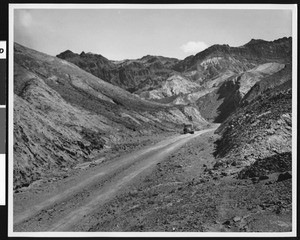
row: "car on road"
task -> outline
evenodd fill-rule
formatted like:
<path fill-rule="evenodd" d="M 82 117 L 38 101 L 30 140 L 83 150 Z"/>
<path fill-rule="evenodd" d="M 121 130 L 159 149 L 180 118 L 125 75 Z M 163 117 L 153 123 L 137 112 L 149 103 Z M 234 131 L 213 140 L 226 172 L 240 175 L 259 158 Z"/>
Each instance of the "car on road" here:
<path fill-rule="evenodd" d="M 184 124 L 183 134 L 184 132 L 184 134 L 189 133 L 194 134 L 194 129 L 192 124 Z"/>

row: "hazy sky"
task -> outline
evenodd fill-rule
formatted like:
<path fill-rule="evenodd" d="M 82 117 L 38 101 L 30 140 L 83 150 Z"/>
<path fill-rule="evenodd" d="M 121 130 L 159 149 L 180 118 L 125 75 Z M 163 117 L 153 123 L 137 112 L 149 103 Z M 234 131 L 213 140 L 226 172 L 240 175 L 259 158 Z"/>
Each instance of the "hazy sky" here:
<path fill-rule="evenodd" d="M 283 37 L 288 37 L 292 35 L 292 10 L 231 10 L 171 9 L 167 10 L 159 9 L 152 10 L 148 9 L 84 9 L 69 9 L 16 9 L 14 13 L 14 41 L 31 48 L 54 56 L 68 49 L 74 52 L 79 53 L 83 51 L 101 54 L 111 60 L 118 60 L 134 58 L 139 58 L 147 54 L 174 57 L 181 59 L 201 51 L 214 44 L 228 44 L 232 46 L 239 46 L 243 45 L 252 39 L 274 40 Z"/>

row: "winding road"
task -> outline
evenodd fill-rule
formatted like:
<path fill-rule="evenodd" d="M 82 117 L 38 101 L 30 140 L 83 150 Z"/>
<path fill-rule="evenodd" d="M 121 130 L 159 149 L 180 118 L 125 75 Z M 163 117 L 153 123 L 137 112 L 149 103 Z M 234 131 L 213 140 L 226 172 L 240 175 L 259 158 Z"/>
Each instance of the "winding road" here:
<path fill-rule="evenodd" d="M 138 181 L 139 177 L 147 175 L 154 168 L 156 164 L 162 161 L 172 153 L 192 139 L 200 136 L 200 135 L 210 131 L 213 131 L 219 126 L 217 125 L 212 128 L 200 131 L 197 131 L 193 134 L 177 135 L 160 142 L 151 146 L 146 147 L 138 151 L 127 154 L 111 161 L 97 166 L 96 171 L 80 180 L 72 182 L 67 186 L 61 186 L 61 190 L 57 189 L 53 194 L 39 202 L 38 201 L 24 211 L 18 211 L 14 213 L 13 222 L 14 232 L 55 231 L 72 231 L 81 220 L 100 207 L 106 202 L 110 200 L 119 193 L 130 188 L 130 184 Z"/>

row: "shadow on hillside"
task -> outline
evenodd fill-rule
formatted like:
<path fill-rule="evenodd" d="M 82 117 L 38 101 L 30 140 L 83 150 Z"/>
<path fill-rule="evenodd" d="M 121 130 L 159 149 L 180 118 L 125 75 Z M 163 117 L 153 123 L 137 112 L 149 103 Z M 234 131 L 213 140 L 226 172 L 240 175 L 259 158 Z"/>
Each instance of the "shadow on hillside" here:
<path fill-rule="evenodd" d="M 223 99 L 223 100 L 222 104 L 218 107 L 217 111 L 218 115 L 213 122 L 218 123 L 222 123 L 230 114 L 236 110 L 241 100 L 241 97 L 238 91 L 239 87 L 239 82 L 227 81 L 229 82 L 224 82 L 220 87 L 217 92 L 218 96 L 218 100 Z"/>
<path fill-rule="evenodd" d="M 239 173 L 238 178 L 243 179 L 255 177 L 261 177 L 261 176 L 275 172 L 280 172 L 291 171 L 292 169 L 292 153 L 290 152 L 283 152 L 285 153 L 280 153 L 266 158 L 260 159 L 256 161 L 251 165 L 245 168 Z"/>
<path fill-rule="evenodd" d="M 213 156 L 216 158 L 221 158 L 225 157 L 228 152 L 233 148 L 234 143 L 231 141 L 225 141 L 221 138 L 222 139 L 218 139 L 214 142 L 215 146 L 215 149 L 213 153 Z M 225 134 L 227 133 L 222 133 Z M 227 136 L 226 134 L 225 136 Z"/>

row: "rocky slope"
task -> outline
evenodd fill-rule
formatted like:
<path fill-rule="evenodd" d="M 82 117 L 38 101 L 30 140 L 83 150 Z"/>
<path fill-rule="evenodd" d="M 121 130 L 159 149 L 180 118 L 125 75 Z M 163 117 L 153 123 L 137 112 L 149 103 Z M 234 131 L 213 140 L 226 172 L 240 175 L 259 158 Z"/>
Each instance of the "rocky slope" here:
<path fill-rule="evenodd" d="M 291 56 L 291 47 L 292 39 L 291 38 L 282 38 L 277 40 L 271 41 L 257 40 L 253 39 L 246 44 L 240 47 L 231 47 L 228 45 L 214 45 L 199 53 L 194 56 L 190 56 L 174 65 L 174 69 L 180 72 L 191 70 L 205 69 L 203 76 L 208 76 L 208 80 L 215 76 L 219 75 L 220 70 L 224 72 L 229 70 L 236 73 L 250 69 L 260 64 L 262 64 L 272 59 L 272 60 L 276 59 L 280 61 L 283 59 L 289 59 Z M 206 80 L 202 77 L 196 80 Z"/>
<path fill-rule="evenodd" d="M 259 177 L 274 172 L 291 171 L 292 151 L 292 100 L 291 79 L 275 88 L 270 88 L 249 102 L 245 103 L 241 106 L 221 125 L 217 131 L 222 136 L 217 142 L 217 147 L 214 155 L 221 160 L 215 166 L 227 167 L 226 166 L 235 165 L 248 166 L 239 177 Z"/>
<path fill-rule="evenodd" d="M 169 97 L 187 94 L 194 92 L 200 89 L 200 85 L 194 82 L 192 82 L 186 79 L 178 74 L 174 74 L 168 78 L 167 79 L 167 80 L 163 82 L 161 87 L 157 89 L 149 91 L 142 91 L 140 94 L 141 97 L 145 99 L 151 99 L 153 100 L 169 98 Z"/>
<path fill-rule="evenodd" d="M 274 85 L 281 83 L 274 80 L 273 75 L 282 70 L 286 65 L 282 63 L 272 62 L 269 63 L 261 64 L 247 71 L 232 76 L 228 78 L 221 83 L 219 87 L 215 88 L 208 88 L 212 91 L 202 96 L 197 100 L 197 104 L 203 116 L 212 121 L 218 122 L 222 122 L 240 105 L 242 100 L 246 94 L 250 91 L 255 84 L 259 85 L 260 82 L 267 78 L 271 79 L 270 83 Z"/>
<path fill-rule="evenodd" d="M 87 53 L 76 54 L 69 50 L 57 55 L 57 57 L 73 63 L 84 70 L 112 84 L 132 92 L 143 89 L 147 89 L 153 86 L 156 86 L 169 75 L 172 71 L 169 69 L 180 60 L 174 58 L 170 58 L 159 56 L 153 56 L 149 55 L 145 56 L 140 59 L 133 60 L 111 61 L 99 54 Z"/>
<path fill-rule="evenodd" d="M 227 45 L 215 45 L 191 57 L 190 56 L 173 67 L 178 71 L 183 71 L 183 74 L 193 81 L 200 83 L 204 90 L 192 94 L 192 100 L 197 102 L 199 109 L 203 116 L 211 121 L 218 122 L 224 121 L 239 105 L 242 99 L 255 84 L 269 77 L 269 83 L 277 81 L 271 76 L 286 68 L 290 70 L 288 66 L 291 62 L 291 48 L 292 38 L 283 38 L 273 41 L 251 40 L 250 42 L 240 47 L 230 47 Z"/>
<path fill-rule="evenodd" d="M 150 136 L 164 132 L 180 131 L 183 123 L 192 122 L 199 128 L 203 128 L 207 123 L 194 106 L 173 106 L 147 101 L 120 88 L 110 84 L 84 71 L 75 65 L 65 61 L 27 48 L 15 43 L 14 56 L 14 173 L 14 187 L 16 188 L 27 185 L 36 180 L 46 177 L 50 173 L 62 173 L 82 162 L 90 161 L 97 156 L 125 143 L 134 145 L 139 144 L 138 136 Z"/>

